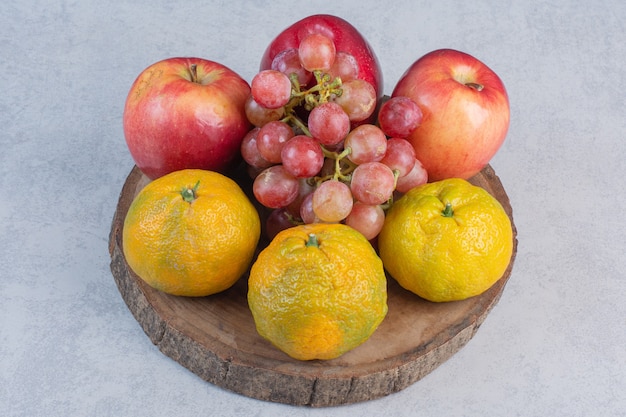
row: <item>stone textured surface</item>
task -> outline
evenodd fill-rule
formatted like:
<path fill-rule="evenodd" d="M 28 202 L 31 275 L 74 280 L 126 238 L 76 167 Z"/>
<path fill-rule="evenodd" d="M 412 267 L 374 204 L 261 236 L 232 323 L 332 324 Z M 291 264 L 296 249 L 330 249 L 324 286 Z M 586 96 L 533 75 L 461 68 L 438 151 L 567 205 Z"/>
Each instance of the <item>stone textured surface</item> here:
<path fill-rule="evenodd" d="M 276 416 L 422 415 L 427 416 L 620 416 L 625 414 L 626 362 L 625 244 L 626 224 L 620 212 L 624 206 L 626 75 L 626 2 L 608 0 L 591 5 L 581 1 L 471 2 L 422 0 L 317 2 L 274 1 L 268 6 L 256 1 L 122 2 L 24 0 L 0 4 L 0 285 L 0 406 L 6 416 L 169 416 L 173 415 Z M 119 192 L 132 164 L 123 139 L 120 116 L 128 89 L 139 72 L 151 63 L 172 56 L 202 56 L 228 65 L 250 81 L 266 45 L 280 30 L 303 16 L 325 11 L 347 18 L 367 37 L 381 60 L 387 93 L 408 66 L 423 53 L 446 46 L 466 51 L 488 63 L 504 80 L 511 99 L 512 121 L 507 140 L 492 163 L 511 199 L 518 231 L 519 247 L 515 267 L 504 294 L 474 338 L 460 352 L 417 383 L 397 393 L 375 401 L 328 409 L 301 408 L 254 400 L 211 385 L 162 354 L 145 335 L 120 296 L 109 269 L 108 235 Z"/>

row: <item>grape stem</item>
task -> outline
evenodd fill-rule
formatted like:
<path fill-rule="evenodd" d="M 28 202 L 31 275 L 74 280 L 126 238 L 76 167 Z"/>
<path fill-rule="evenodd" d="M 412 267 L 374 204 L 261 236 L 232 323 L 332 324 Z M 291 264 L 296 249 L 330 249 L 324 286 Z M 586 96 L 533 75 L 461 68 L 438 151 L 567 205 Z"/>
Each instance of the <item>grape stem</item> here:
<path fill-rule="evenodd" d="M 384 203 L 380 205 L 382 209 L 386 212 L 389 208 L 390 209 L 394 202 L 394 194 L 392 193 L 391 197 Z M 394 190 L 395 190 L 397 186 L 397 182 L 400 175 L 400 171 L 396 169 L 393 170 L 394 180 Z"/>
<path fill-rule="evenodd" d="M 300 104 L 303 100 L 305 103 L 305 109 L 310 110 L 320 104 L 328 102 L 332 96 L 340 96 L 343 90 L 341 89 L 342 81 L 340 77 L 332 79 L 330 75 L 322 72 L 323 71 L 313 71 L 316 80 L 316 84 L 307 90 L 300 91 L 299 83 L 293 84 L 293 77 L 292 80 L 292 100 L 294 98 L 298 99 L 297 104 Z"/>
<path fill-rule="evenodd" d="M 334 173 L 332 174 L 321 177 L 315 177 L 315 182 L 318 184 L 331 179 L 346 182 L 350 182 L 352 173 L 357 165 L 351 162 L 347 157 L 351 152 L 351 148 L 347 147 L 340 153 L 328 150 L 327 148 L 322 145 L 321 146 L 325 158 L 333 159 L 335 162 L 335 166 Z M 342 167 L 342 162 L 346 166 Z"/>
<path fill-rule="evenodd" d="M 290 223 L 294 225 L 301 225 L 305 224 L 304 222 L 296 217 L 290 213 L 286 211 L 285 214 L 285 215 Z"/>
<path fill-rule="evenodd" d="M 312 135 L 309 130 L 305 123 L 298 117 L 296 116 L 294 112 L 288 112 L 287 116 L 282 119 L 282 121 L 286 123 L 291 124 L 295 127 L 301 131 L 307 136 L 312 137 Z"/>
<path fill-rule="evenodd" d="M 396 169 L 393 170 L 394 178 L 394 190 L 395 190 L 397 186 L 397 182 L 400 175 L 400 171 Z"/>
<path fill-rule="evenodd" d="M 313 71 L 316 80 L 316 84 L 310 88 L 305 90 L 301 90 L 301 86 L 298 80 L 296 73 L 291 73 L 289 77 L 292 85 L 292 89 L 290 101 L 284 107 L 286 116 L 281 120 L 292 125 L 303 132 L 307 136 L 312 137 L 311 133 L 306 125 L 297 115 L 295 109 L 304 104 L 304 108 L 308 111 L 319 105 L 327 102 L 333 97 L 339 97 L 342 93 L 342 81 L 340 77 L 332 79 L 330 75 L 320 71 Z"/>
<path fill-rule="evenodd" d="M 345 159 L 351 152 L 351 148 L 347 146 L 342 152 L 338 154 L 335 160 L 335 173 L 333 178 L 336 180 L 350 181 L 351 177 L 351 172 L 355 169 L 355 165 L 350 163 L 345 170 L 342 170 L 341 163 L 344 159 L 349 162 L 349 160 Z"/>
<path fill-rule="evenodd" d="M 380 206 L 385 212 L 389 209 L 390 209 L 393 204 L 393 194 L 388 201 L 380 205 Z"/>

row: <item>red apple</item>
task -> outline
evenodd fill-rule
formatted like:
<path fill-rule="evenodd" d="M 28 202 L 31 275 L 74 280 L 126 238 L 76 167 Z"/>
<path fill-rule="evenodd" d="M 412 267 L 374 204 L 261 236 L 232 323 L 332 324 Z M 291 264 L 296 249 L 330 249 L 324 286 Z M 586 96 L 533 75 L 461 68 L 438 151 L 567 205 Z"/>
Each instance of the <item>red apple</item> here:
<path fill-rule="evenodd" d="M 486 166 L 501 146 L 508 131 L 510 114 L 508 95 L 504 85 L 496 73 L 479 60 L 465 53 L 449 49 L 442 49 L 428 53 L 416 61 L 403 75 L 394 89 L 392 96 L 406 96 L 416 102 L 423 112 L 422 122 L 407 138 L 415 149 L 417 159 L 421 161 L 428 173 L 429 182 L 454 177 L 467 179 L 476 174 Z"/>
<path fill-rule="evenodd" d="M 169 58 L 149 66 L 137 77 L 128 94 L 123 115 L 123 126 L 126 142 L 137 167 L 152 180 L 173 171 L 190 168 L 224 171 L 239 154 L 242 140 L 251 127 L 245 113 L 244 104 L 251 91 L 248 83 L 232 70 L 218 63 L 200 58 Z"/>
<path fill-rule="evenodd" d="M 333 40 L 336 51 L 350 54 L 354 57 L 358 67 L 358 74 L 357 78 L 368 82 L 375 88 L 378 98 L 382 96 L 384 87 L 381 68 L 378 60 L 372 48 L 363 36 L 359 33 L 357 29 L 345 20 L 335 16 L 319 14 L 307 17 L 293 24 L 280 33 L 268 46 L 262 58 L 260 66 L 260 70 L 271 69 L 273 59 L 279 54 L 290 49 L 297 49 L 303 39 L 312 34 L 322 34 Z"/>

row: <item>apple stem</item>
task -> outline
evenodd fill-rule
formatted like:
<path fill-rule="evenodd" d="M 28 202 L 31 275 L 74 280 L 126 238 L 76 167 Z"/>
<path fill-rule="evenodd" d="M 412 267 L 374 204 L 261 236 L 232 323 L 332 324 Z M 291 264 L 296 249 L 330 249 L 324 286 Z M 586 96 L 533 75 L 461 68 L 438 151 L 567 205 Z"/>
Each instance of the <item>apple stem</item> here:
<path fill-rule="evenodd" d="M 195 83 L 198 83 L 197 66 L 197 64 L 191 64 L 189 68 L 190 73 L 191 77 L 191 81 Z"/>
<path fill-rule="evenodd" d="M 471 82 L 469 82 L 465 84 L 467 87 L 474 89 L 479 92 L 483 90 L 484 86 L 482 84 Z"/>

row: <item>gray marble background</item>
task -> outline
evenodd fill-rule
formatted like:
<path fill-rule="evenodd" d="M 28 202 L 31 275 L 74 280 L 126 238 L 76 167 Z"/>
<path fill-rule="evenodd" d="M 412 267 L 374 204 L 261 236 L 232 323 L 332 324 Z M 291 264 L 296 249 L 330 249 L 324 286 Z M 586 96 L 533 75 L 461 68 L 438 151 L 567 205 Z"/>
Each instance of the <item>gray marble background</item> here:
<path fill-rule="evenodd" d="M 266 4 L 256 1 L 26 1 L 5 1 L 0 4 L 0 404 L 4 416 L 353 416 L 626 416 L 626 280 L 626 231 L 624 182 L 626 149 L 626 3 L 616 0 L 503 2 L 498 0 L 469 2 L 409 0 L 390 2 L 366 1 L 306 2 L 278 0 Z M 431 374 L 402 392 L 372 402 L 321 410 L 255 401 L 210 385 L 159 352 L 142 331 L 121 298 L 109 270 L 108 233 L 120 189 L 133 164 L 124 141 L 121 122 L 123 104 L 132 81 L 148 64 L 173 56 L 199 56 L 221 62 L 251 81 L 266 46 L 283 28 L 305 16 L 322 12 L 345 17 L 365 35 L 381 59 L 387 94 L 408 66 L 425 52 L 444 47 L 460 49 L 482 59 L 500 75 L 508 89 L 512 110 L 511 126 L 506 142 L 492 162 L 510 197 L 519 234 L 519 249 L 513 274 L 500 301 L 468 345 Z"/>

